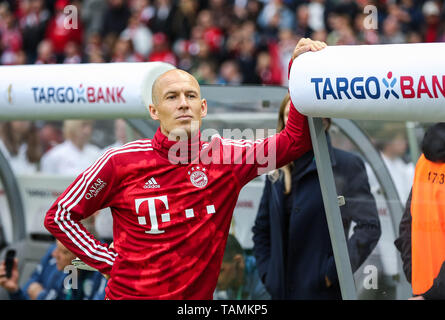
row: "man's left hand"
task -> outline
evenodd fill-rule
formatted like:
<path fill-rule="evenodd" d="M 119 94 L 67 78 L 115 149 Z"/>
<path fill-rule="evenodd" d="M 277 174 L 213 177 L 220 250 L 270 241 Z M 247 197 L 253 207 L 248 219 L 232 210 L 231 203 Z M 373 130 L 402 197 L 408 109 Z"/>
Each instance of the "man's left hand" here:
<path fill-rule="evenodd" d="M 311 51 L 315 52 L 323 49 L 327 47 L 327 43 L 319 41 L 315 41 L 309 38 L 301 38 L 298 42 L 293 52 L 292 59 L 293 60 L 303 53 L 310 51 Z"/>

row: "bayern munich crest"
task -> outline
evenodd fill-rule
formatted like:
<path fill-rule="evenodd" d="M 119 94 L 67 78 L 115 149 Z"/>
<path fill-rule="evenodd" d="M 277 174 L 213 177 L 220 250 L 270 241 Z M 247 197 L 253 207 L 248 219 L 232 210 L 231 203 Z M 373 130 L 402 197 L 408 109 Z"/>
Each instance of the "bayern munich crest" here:
<path fill-rule="evenodd" d="M 191 182 L 195 187 L 202 188 L 206 186 L 208 182 L 208 178 L 206 174 L 206 169 L 198 166 L 196 167 L 192 167 L 188 172 L 189 177 L 190 175 L 190 180 Z"/>

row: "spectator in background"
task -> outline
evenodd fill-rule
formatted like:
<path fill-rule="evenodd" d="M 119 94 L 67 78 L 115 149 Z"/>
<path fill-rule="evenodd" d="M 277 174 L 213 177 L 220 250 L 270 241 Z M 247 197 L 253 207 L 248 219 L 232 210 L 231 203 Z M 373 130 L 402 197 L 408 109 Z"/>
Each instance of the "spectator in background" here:
<path fill-rule="evenodd" d="M 197 25 L 202 28 L 203 35 L 203 39 L 209 47 L 211 52 L 214 54 L 218 53 L 221 49 L 223 44 L 224 38 L 223 32 L 222 32 L 221 28 L 214 23 L 215 15 L 220 13 L 213 14 L 210 10 L 203 10 L 198 14 L 197 21 Z"/>
<path fill-rule="evenodd" d="M 215 292 L 214 295 L 214 299 L 219 300 L 269 300 L 270 296 L 260 279 L 256 267 L 255 257 L 245 254 L 241 246 L 235 236 L 229 234 L 227 241 Z"/>
<path fill-rule="evenodd" d="M 224 62 L 223 62 L 220 69 L 219 80 L 217 81 L 221 84 L 233 85 L 237 85 L 241 84 L 243 80 L 242 75 L 240 72 L 238 63 L 236 61 L 232 60 L 228 60 Z"/>
<path fill-rule="evenodd" d="M 22 35 L 20 30 L 18 26 L 17 20 L 7 7 L 6 4 L 0 4 L 0 48 L 3 52 L 1 54 L 0 59 L 0 63 L 4 65 L 12 65 L 17 64 L 18 55 L 22 48 Z"/>
<path fill-rule="evenodd" d="M 422 11 L 425 22 L 424 29 L 425 38 L 425 42 L 436 42 L 439 37 L 440 15 L 440 9 L 438 3 L 435 1 L 426 1 L 422 7 Z"/>
<path fill-rule="evenodd" d="M 232 24 L 236 21 L 238 21 L 235 14 L 234 9 L 234 5 L 235 7 L 237 1 L 221 0 L 209 0 L 206 9 L 210 11 L 214 26 L 219 28 L 222 32 L 226 32 Z"/>
<path fill-rule="evenodd" d="M 321 41 L 326 42 L 327 40 L 327 31 L 325 30 L 318 30 L 313 33 L 313 37 L 317 39 L 317 41 Z"/>
<path fill-rule="evenodd" d="M 233 4 L 233 13 L 237 20 L 242 20 L 240 21 L 248 20 L 247 17 L 248 13 L 247 8 L 248 1 L 244 0 L 235 0 Z"/>
<path fill-rule="evenodd" d="M 152 33 L 139 19 L 139 13 L 133 13 L 130 18 L 128 24 L 127 28 L 121 33 L 120 38 L 129 39 L 131 40 L 135 55 L 139 56 L 138 60 L 143 61 L 147 59 L 149 55 L 152 50 L 153 44 L 153 37 Z"/>
<path fill-rule="evenodd" d="M 262 6 L 259 0 L 248 0 L 246 6 L 246 11 L 247 11 L 246 15 L 246 19 L 252 21 L 258 21 L 259 16 L 262 8 Z"/>
<path fill-rule="evenodd" d="M 294 29 L 295 25 L 295 20 L 293 12 L 285 5 L 283 4 L 283 0 L 270 0 L 264 7 L 261 11 L 257 22 L 260 27 L 266 34 L 270 36 L 275 37 L 280 29 Z"/>
<path fill-rule="evenodd" d="M 376 145 L 379 150 L 383 160 L 389 171 L 399 196 L 401 203 L 405 204 L 410 192 L 414 175 L 414 166 L 412 162 L 405 161 L 403 157 L 406 155 L 408 147 L 406 137 L 406 129 L 403 124 L 386 123 L 381 130 L 379 130 L 376 136 Z"/>
<path fill-rule="evenodd" d="M 210 49 L 206 42 L 202 39 L 202 28 L 198 26 L 193 28 L 192 33 L 193 35 L 191 40 L 178 40 L 174 45 L 174 52 L 177 57 L 177 66 L 178 68 L 192 72 L 197 68 L 200 62 L 212 59 Z M 217 59 L 214 56 L 213 59 Z"/>
<path fill-rule="evenodd" d="M 272 58 L 269 52 L 265 51 L 261 51 L 258 56 L 257 63 L 256 72 L 260 79 L 260 84 L 271 85 L 279 85 L 282 80 L 282 73 L 278 69 L 276 63 L 277 61 Z"/>
<path fill-rule="evenodd" d="M 205 60 L 200 62 L 194 75 L 197 80 L 199 84 L 217 84 L 218 80 L 216 70 L 216 64 L 214 61 L 210 60 Z"/>
<path fill-rule="evenodd" d="M 53 50 L 53 46 L 51 42 L 51 41 L 45 39 L 40 42 L 37 49 L 37 58 L 35 62 L 35 64 L 53 64 L 57 63 L 56 57 Z"/>
<path fill-rule="evenodd" d="M 356 44 L 356 38 L 353 30 L 351 26 L 351 18 L 349 15 L 336 13 L 332 13 L 329 17 L 329 23 L 332 30 L 327 37 L 328 44 L 337 45 L 351 45 Z"/>
<path fill-rule="evenodd" d="M 414 30 L 418 30 L 423 21 L 421 6 L 419 1 L 411 0 L 402 0 L 399 4 L 393 3 L 388 4 L 388 11 L 390 15 L 396 16 L 399 21 L 401 25 L 401 29 L 403 33 L 407 33 Z"/>
<path fill-rule="evenodd" d="M 200 43 L 190 40 L 179 39 L 174 43 L 173 48 L 174 53 L 177 58 L 177 66 L 178 68 L 189 72 L 193 72 L 198 66 L 198 59 L 197 55 L 201 49 L 200 47 Z M 203 59 L 206 60 L 208 59 Z"/>
<path fill-rule="evenodd" d="M 53 48 L 54 53 L 56 56 L 57 63 L 62 63 L 64 59 L 65 46 L 66 46 L 68 42 L 74 42 L 81 46 L 83 38 L 83 28 L 80 20 L 78 18 L 77 24 L 77 28 L 67 28 L 65 20 L 66 20 L 66 16 L 64 12 L 64 8 L 70 4 L 68 0 L 57 0 L 55 3 L 55 14 L 53 18 L 49 21 L 46 32 L 46 38 L 52 42 Z"/>
<path fill-rule="evenodd" d="M 159 61 L 169 63 L 176 66 L 177 65 L 177 61 L 176 57 L 173 52 L 170 48 L 167 35 L 161 32 L 160 32 L 153 35 L 153 49 L 149 57 L 148 61 Z"/>
<path fill-rule="evenodd" d="M 225 40 L 224 56 L 226 60 L 228 59 L 232 59 L 238 55 L 239 53 L 241 44 L 243 40 L 247 35 L 244 33 L 240 23 L 238 22 L 234 22 L 228 31 L 228 35 L 226 41 Z"/>
<path fill-rule="evenodd" d="M 358 43 L 363 44 L 371 45 L 372 44 L 378 44 L 380 39 L 377 30 L 370 28 L 365 28 L 365 21 L 366 15 L 362 13 L 356 15 L 356 17 L 354 21 L 355 30 L 357 31 L 356 34 L 357 39 Z"/>
<path fill-rule="evenodd" d="M 390 15 L 384 20 L 383 25 L 383 34 L 380 39 L 380 43 L 385 44 L 397 44 L 404 43 L 406 39 L 405 40 L 405 35 L 401 32 L 400 27 L 400 23 L 396 16 Z"/>
<path fill-rule="evenodd" d="M 23 50 L 25 51 L 27 58 L 27 63 L 33 63 L 36 61 L 37 57 L 38 46 L 44 38 L 47 25 L 51 16 L 49 10 L 46 9 L 43 0 L 31 0 L 27 1 L 20 1 L 19 6 L 22 13 L 20 20 L 20 27 L 22 31 L 23 41 Z"/>
<path fill-rule="evenodd" d="M 418 32 L 412 31 L 407 34 L 407 43 L 421 43 L 422 41 L 422 35 Z"/>
<path fill-rule="evenodd" d="M 81 63 L 82 58 L 79 51 L 79 47 L 77 43 L 72 41 L 69 41 L 65 46 L 64 53 L 64 57 L 65 57 L 63 61 L 64 64 L 76 64 Z"/>
<path fill-rule="evenodd" d="M 116 147 L 120 147 L 126 143 L 128 142 L 127 135 L 127 124 L 125 120 L 123 119 L 116 119 L 114 122 L 114 131 L 115 139 L 116 141 L 112 144 L 106 147 L 103 151 L 105 151 L 110 148 Z"/>
<path fill-rule="evenodd" d="M 309 28 L 315 31 L 325 30 L 325 23 L 324 19 L 325 11 L 325 6 L 324 4 L 325 0 L 313 0 L 307 5 L 308 13 L 308 19 L 307 23 Z"/>
<path fill-rule="evenodd" d="M 273 299 L 341 299 L 341 295 L 332 248 L 313 151 L 311 150 L 298 159 L 268 175 L 253 230 L 254 252 L 260 277 Z M 345 205 L 340 208 L 346 237 L 352 271 L 355 272 L 366 259 L 375 247 L 381 234 L 379 218 L 374 198 L 371 194 L 364 163 L 359 157 L 351 153 L 332 147 L 327 131 L 331 120 L 325 118 L 324 122 L 337 192 L 345 197 Z M 288 93 L 280 107 L 277 132 L 283 131 L 291 105 Z M 348 237 L 352 221 L 356 223 L 352 235 Z"/>
<path fill-rule="evenodd" d="M 211 59 L 212 57 L 216 58 L 218 57 L 214 55 L 216 54 L 211 52 L 211 47 L 208 42 L 207 43 L 204 39 L 200 39 L 195 43 L 197 46 L 197 52 L 195 56 L 195 61 L 194 59 L 195 65 L 200 62 L 199 61 Z"/>
<path fill-rule="evenodd" d="M 40 159 L 42 155 L 42 150 L 36 126 L 31 121 L 9 121 L 2 124 L 1 129 L 0 149 L 10 164 L 13 170 L 17 174 L 26 174 L 35 173 L 38 169 Z"/>
<path fill-rule="evenodd" d="M 297 8 L 296 13 L 296 30 L 295 30 L 297 34 L 305 38 L 309 37 L 312 35 L 313 31 L 309 24 L 310 14 L 308 5 L 304 4 L 302 4 Z"/>
<path fill-rule="evenodd" d="M 39 132 L 39 135 L 42 147 L 42 149 L 43 153 L 47 153 L 50 149 L 63 142 L 63 134 L 61 129 L 53 123 L 48 122 L 41 125 Z"/>
<path fill-rule="evenodd" d="M 139 15 L 139 19 L 143 24 L 148 25 L 149 21 L 153 18 L 155 11 L 155 9 L 150 0 L 135 0 L 131 1 L 131 10 Z"/>
<path fill-rule="evenodd" d="M 134 52 L 134 49 L 133 44 L 130 38 L 126 37 L 119 37 L 115 43 L 112 53 L 111 63 L 112 62 L 141 62 L 144 60 L 141 56 Z"/>
<path fill-rule="evenodd" d="M 190 39 L 190 32 L 195 23 L 198 13 L 199 5 L 198 0 L 180 0 L 177 9 L 173 14 L 171 29 L 171 38 L 176 40 L 177 39 Z"/>
<path fill-rule="evenodd" d="M 16 52 L 15 57 L 14 55 L 15 60 L 13 64 L 16 65 L 22 65 L 27 64 L 27 58 L 25 52 L 23 50 L 19 50 L 21 51 Z"/>
<path fill-rule="evenodd" d="M 172 21 L 175 7 L 174 9 L 173 2 L 170 0 L 154 0 L 154 12 L 153 16 L 149 21 L 149 26 L 151 30 L 155 33 L 162 32 L 168 35 L 172 34 L 171 33 L 171 28 L 173 21 Z"/>
<path fill-rule="evenodd" d="M 104 14 L 104 18 L 102 28 L 102 37 L 106 37 L 111 36 L 117 38 L 120 34 L 127 26 L 128 21 L 130 17 L 131 13 L 127 5 L 126 0 L 108 0 L 107 2 L 108 6 Z"/>
<path fill-rule="evenodd" d="M 89 143 L 93 129 L 93 121 L 89 120 L 64 120 L 63 131 L 65 139 L 64 142 L 56 146 L 43 155 L 41 162 L 41 170 L 45 173 L 72 175 L 74 176 L 79 174 L 94 162 L 100 155 L 100 149 L 97 147 Z"/>
<path fill-rule="evenodd" d="M 104 58 L 105 51 L 103 48 L 102 43 L 102 39 L 99 33 L 93 33 L 88 36 L 86 44 L 84 50 L 83 55 L 84 53 L 84 60 L 89 63 L 100 63 L 105 62 L 105 56 Z"/>
<path fill-rule="evenodd" d="M 243 39 L 240 44 L 240 49 L 238 59 L 238 63 L 240 67 L 240 71 L 243 76 L 243 83 L 261 83 L 261 79 L 256 72 L 256 66 L 260 63 L 257 63 L 256 52 L 256 48 L 253 36 L 248 36 Z"/>
<path fill-rule="evenodd" d="M 257 47 L 261 45 L 261 36 L 256 25 L 254 21 L 246 20 L 248 21 L 243 22 L 241 26 L 241 30 L 243 38 L 250 38 L 254 41 L 255 47 Z"/>
<path fill-rule="evenodd" d="M 96 34 L 101 32 L 102 27 L 104 23 L 104 15 L 107 8 L 107 2 L 103 0 L 84 0 L 82 5 L 81 16 L 83 24 L 85 27 L 85 38 L 89 38 L 92 34 Z"/>
<path fill-rule="evenodd" d="M 288 66 L 288 62 L 292 55 L 293 49 L 298 41 L 297 37 L 292 30 L 288 29 L 281 29 L 278 36 L 278 58 L 280 62 L 280 66 L 276 66 L 282 70 L 287 70 Z M 281 72 L 281 85 L 288 85 L 288 78 L 286 72 Z M 319 37 L 315 40 L 319 41 L 326 42 L 326 38 Z"/>
<path fill-rule="evenodd" d="M 103 23 L 101 30 L 101 38 L 103 39 L 104 45 L 105 50 L 109 50 L 105 53 L 110 53 L 116 41 L 121 33 L 127 26 L 128 21 L 130 17 L 131 13 L 127 5 L 126 0 L 108 0 L 107 2 L 108 6 L 104 14 Z"/>

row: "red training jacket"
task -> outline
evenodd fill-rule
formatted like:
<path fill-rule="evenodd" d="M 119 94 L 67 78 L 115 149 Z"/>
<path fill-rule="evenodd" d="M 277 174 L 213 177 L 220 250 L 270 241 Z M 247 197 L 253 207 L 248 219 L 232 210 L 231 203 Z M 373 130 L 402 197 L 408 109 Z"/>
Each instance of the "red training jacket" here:
<path fill-rule="evenodd" d="M 46 215 L 45 227 L 70 250 L 89 265 L 110 276 L 106 290 L 107 297 L 111 299 L 211 299 L 217 282 L 233 212 L 241 188 L 260 173 L 257 169 L 267 167 L 263 159 L 276 153 L 276 168 L 283 166 L 310 150 L 311 144 L 307 119 L 291 106 L 287 125 L 282 132 L 270 137 L 253 141 L 224 139 L 214 135 L 209 142 L 201 141 L 198 135 L 185 144 L 171 141 L 158 129 L 153 139 L 138 140 L 117 148 L 111 148 L 77 178 L 55 202 Z M 93 237 L 80 222 L 98 210 L 110 206 L 113 217 L 114 248 L 110 248 Z M 188 147 L 187 153 L 178 153 Z"/>

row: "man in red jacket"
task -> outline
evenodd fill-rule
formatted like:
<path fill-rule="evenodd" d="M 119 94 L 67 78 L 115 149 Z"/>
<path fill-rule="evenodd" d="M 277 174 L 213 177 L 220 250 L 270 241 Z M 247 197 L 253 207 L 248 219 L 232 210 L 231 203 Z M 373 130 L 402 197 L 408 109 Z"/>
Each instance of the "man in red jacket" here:
<path fill-rule="evenodd" d="M 183 71 L 175 69 L 164 73 L 153 84 L 152 93 L 153 103 L 149 107 L 151 117 L 160 122 L 160 126 L 153 138 L 134 141 L 118 148 L 111 148 L 75 180 L 50 208 L 45 219 L 45 227 L 68 248 L 87 264 L 110 276 L 106 290 L 107 299 L 211 299 L 216 285 L 233 212 L 241 188 L 270 165 L 260 160 L 251 161 L 260 154 L 274 162 L 273 168 L 282 166 L 310 150 L 311 145 L 307 119 L 292 106 L 286 127 L 282 132 L 268 138 L 253 141 L 224 139 L 216 135 L 209 142 L 200 140 L 200 125 L 207 112 L 207 101 L 201 98 L 199 85 L 195 78 Z M 80 222 L 98 210 L 110 206 L 113 216 L 114 248 L 100 242 L 87 232 Z M 303 52 L 321 50 L 326 44 L 303 38 L 295 48 L 293 59 Z M 176 137 L 185 131 L 187 139 L 177 142 Z"/>

